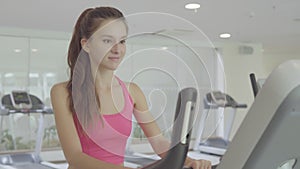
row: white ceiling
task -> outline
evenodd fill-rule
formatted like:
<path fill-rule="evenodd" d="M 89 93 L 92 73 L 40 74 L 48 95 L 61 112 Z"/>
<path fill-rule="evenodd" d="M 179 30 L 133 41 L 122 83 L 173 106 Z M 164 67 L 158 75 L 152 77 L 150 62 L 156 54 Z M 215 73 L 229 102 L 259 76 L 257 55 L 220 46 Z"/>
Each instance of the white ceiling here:
<path fill-rule="evenodd" d="M 141 12 L 157 12 L 168 13 L 186 19 L 200 29 L 214 42 L 221 41 L 219 42 L 233 41 L 255 43 L 262 43 L 266 52 L 277 52 L 286 53 L 293 52 L 299 53 L 300 39 L 300 0 L 203 0 L 151 0 L 147 1 L 143 0 L 47 0 L 0 0 L 0 27 L 19 27 L 24 28 L 48 30 L 72 32 L 73 26 L 79 14 L 87 7 L 104 6 L 113 6 L 119 8 L 125 15 L 129 15 Z M 184 5 L 189 2 L 197 2 L 201 4 L 201 8 L 197 10 L 197 12 L 185 9 Z M 218 35 L 223 32 L 228 32 L 232 34 L 231 40 L 219 40 Z M 156 20 L 144 20 L 145 23 L 156 23 Z"/>

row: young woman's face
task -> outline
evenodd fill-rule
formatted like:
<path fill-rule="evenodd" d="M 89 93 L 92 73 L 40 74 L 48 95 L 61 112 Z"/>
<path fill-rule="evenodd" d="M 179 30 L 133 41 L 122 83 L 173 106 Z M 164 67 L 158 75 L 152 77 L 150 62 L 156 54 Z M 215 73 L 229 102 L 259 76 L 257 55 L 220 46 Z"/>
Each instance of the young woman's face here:
<path fill-rule="evenodd" d="M 99 28 L 92 36 L 88 41 L 86 45 L 87 45 L 89 55 L 92 63 L 96 64 L 101 68 L 107 69 L 110 70 L 114 70 L 118 67 L 122 60 L 125 54 L 126 50 L 126 46 L 125 42 L 127 35 L 127 28 L 125 24 L 122 20 L 107 20 L 103 22 Z"/>

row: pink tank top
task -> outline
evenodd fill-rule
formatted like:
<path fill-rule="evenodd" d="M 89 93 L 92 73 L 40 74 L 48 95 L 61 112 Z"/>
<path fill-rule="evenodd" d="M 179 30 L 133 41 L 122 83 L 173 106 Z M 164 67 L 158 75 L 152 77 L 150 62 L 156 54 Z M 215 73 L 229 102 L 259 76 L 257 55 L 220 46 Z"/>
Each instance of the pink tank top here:
<path fill-rule="evenodd" d="M 81 144 L 83 152 L 88 155 L 102 161 L 114 164 L 122 164 L 124 161 L 125 150 L 127 141 L 130 135 L 132 127 L 133 101 L 125 85 L 121 80 L 117 78 L 122 88 L 125 103 L 122 111 L 118 113 L 109 115 L 102 115 L 104 125 L 98 129 L 96 133 L 89 137 L 88 135 L 84 133 L 82 128 L 76 115 L 73 115 L 73 118 Z"/>

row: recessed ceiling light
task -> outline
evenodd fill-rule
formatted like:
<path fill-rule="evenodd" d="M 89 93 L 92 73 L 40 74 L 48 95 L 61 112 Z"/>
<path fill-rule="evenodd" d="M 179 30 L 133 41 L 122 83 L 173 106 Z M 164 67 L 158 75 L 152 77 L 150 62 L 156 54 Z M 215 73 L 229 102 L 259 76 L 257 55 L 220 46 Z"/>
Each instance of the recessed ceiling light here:
<path fill-rule="evenodd" d="M 14 49 L 14 52 L 19 53 L 21 52 L 21 49 Z"/>
<path fill-rule="evenodd" d="M 29 73 L 29 77 L 32 78 L 38 78 L 39 76 L 39 74 L 37 73 Z"/>
<path fill-rule="evenodd" d="M 14 75 L 14 73 L 5 73 L 4 76 L 6 78 L 13 77 Z"/>
<path fill-rule="evenodd" d="M 54 77 L 56 75 L 53 73 L 46 73 L 46 77 Z"/>
<path fill-rule="evenodd" d="M 34 48 L 30 50 L 33 52 L 37 52 L 39 50 Z"/>
<path fill-rule="evenodd" d="M 200 4 L 196 3 L 188 3 L 190 4 L 186 4 L 185 7 L 186 9 L 190 9 L 195 10 L 199 8 L 200 8 Z"/>
<path fill-rule="evenodd" d="M 232 37 L 231 36 L 231 34 L 227 33 L 223 33 L 219 35 L 219 37 L 224 39 Z"/>

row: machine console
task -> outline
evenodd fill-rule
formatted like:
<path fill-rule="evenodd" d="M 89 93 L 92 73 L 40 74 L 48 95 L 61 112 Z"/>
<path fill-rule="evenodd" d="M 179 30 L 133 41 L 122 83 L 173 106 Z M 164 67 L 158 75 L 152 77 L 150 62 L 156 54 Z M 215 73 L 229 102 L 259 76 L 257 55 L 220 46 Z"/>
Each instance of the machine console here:
<path fill-rule="evenodd" d="M 32 102 L 30 97 L 28 93 L 25 91 L 17 90 L 19 91 L 12 91 L 10 95 L 13 107 L 16 109 L 31 109 L 32 107 Z"/>

